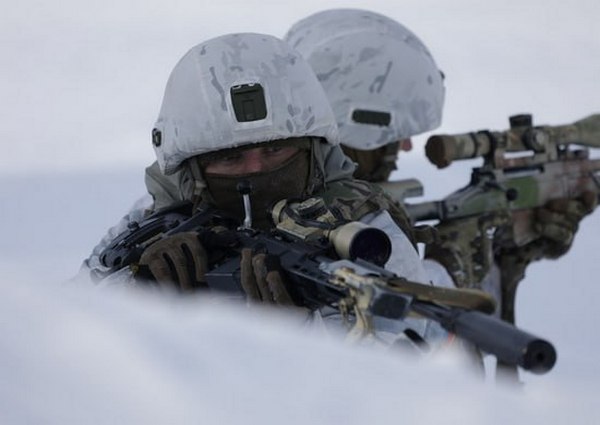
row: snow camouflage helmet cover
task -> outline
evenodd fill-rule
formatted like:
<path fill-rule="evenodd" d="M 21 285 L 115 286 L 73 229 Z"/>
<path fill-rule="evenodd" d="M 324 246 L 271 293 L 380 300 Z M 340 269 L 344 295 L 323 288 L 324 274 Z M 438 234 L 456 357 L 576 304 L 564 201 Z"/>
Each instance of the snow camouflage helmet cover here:
<path fill-rule="evenodd" d="M 356 149 L 369 150 L 434 129 L 441 123 L 444 94 L 443 76 L 425 45 L 408 29 L 390 18 L 368 11 L 352 9 L 333 9 L 314 14 L 293 25 L 284 38 L 308 60 L 325 90 L 336 116 L 342 143 Z"/>
<path fill-rule="evenodd" d="M 244 33 L 226 35 L 209 40 L 194 47 L 178 62 L 171 74 L 167 84 L 159 116 L 153 131 L 153 144 L 161 171 L 166 174 L 172 174 L 184 160 L 197 155 L 221 149 L 294 137 L 312 136 L 325 138 L 330 144 L 337 144 L 338 136 L 334 116 L 321 86 L 307 62 L 285 42 L 270 35 Z M 243 93 L 245 89 L 250 89 L 250 102 L 257 101 L 263 105 L 255 115 L 240 117 L 239 112 L 246 106 L 239 106 L 249 99 Z"/>

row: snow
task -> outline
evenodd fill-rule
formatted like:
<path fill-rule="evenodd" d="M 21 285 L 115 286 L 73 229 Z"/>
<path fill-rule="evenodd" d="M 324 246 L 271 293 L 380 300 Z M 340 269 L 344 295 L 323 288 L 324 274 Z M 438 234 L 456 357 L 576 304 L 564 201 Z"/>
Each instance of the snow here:
<path fill-rule="evenodd" d="M 152 423 L 430 423 L 497 424 L 526 422 L 596 424 L 600 416 L 595 397 L 600 389 L 600 371 L 596 359 L 600 263 L 598 259 L 600 212 L 583 220 L 572 251 L 558 261 L 544 261 L 531 266 L 518 294 L 517 319 L 520 326 L 552 341 L 558 349 L 557 367 L 547 375 L 522 374 L 526 384 L 519 392 L 476 382 L 455 358 L 443 356 L 421 362 L 387 351 L 353 347 L 303 328 L 296 319 L 197 299 L 98 288 L 83 282 L 65 284 L 109 225 L 113 225 L 143 192 L 143 167 L 154 160 L 149 137 L 170 69 L 189 47 L 207 38 L 228 32 L 255 31 L 282 36 L 291 24 L 310 13 L 330 7 L 363 7 L 389 15 L 412 29 L 427 44 L 446 75 L 447 98 L 444 122 L 438 132 L 452 133 L 485 128 L 506 129 L 508 115 L 532 111 L 536 123 L 563 124 L 600 111 L 600 30 L 596 22 L 600 8 L 597 0 L 480 2 L 473 0 L 344 1 L 258 2 L 254 0 L 214 2 L 127 0 L 99 4 L 69 0 L 56 4 L 29 0 L 4 5 L 1 24 L 0 86 L 2 119 L 0 169 L 0 265 L 2 292 L 0 305 L 0 424 Z M 425 185 L 426 199 L 437 199 L 467 183 L 473 160 L 438 171 L 422 157 L 423 136 L 415 138 L 415 151 L 400 157 L 396 178 L 418 177 Z"/>
<path fill-rule="evenodd" d="M 199 299 L 182 299 L 171 295 L 92 287 L 80 282 L 60 285 L 25 282 L 13 278 L 8 284 L 3 281 L 0 319 L 3 384 L 0 388 L 0 420 L 5 424 L 126 423 L 283 423 L 297 424 L 314 423 L 436 423 L 445 418 L 449 423 L 484 424 L 524 423 L 535 419 L 550 424 L 562 424 L 575 416 L 579 423 L 594 423 L 598 416 L 594 403 L 597 392 L 596 376 L 566 376 L 559 380 L 551 374 L 529 383 L 521 390 L 484 386 L 467 371 L 458 358 L 439 355 L 422 362 L 397 352 L 365 347 L 350 347 L 338 340 L 307 329 L 295 318 L 281 315 L 276 311 L 262 312 Z M 577 362 L 579 358 L 564 356 L 562 362 Z"/>

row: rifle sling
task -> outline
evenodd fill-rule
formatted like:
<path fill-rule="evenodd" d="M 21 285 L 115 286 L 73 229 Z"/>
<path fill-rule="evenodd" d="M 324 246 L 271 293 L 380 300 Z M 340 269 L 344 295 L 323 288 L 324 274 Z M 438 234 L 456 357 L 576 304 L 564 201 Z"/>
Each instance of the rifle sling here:
<path fill-rule="evenodd" d="M 468 288 L 448 288 L 432 286 L 409 281 L 401 278 L 392 278 L 387 282 L 390 286 L 399 292 L 414 296 L 418 300 L 444 305 L 450 307 L 454 307 L 480 311 L 484 313 L 490 314 L 494 312 L 496 308 L 496 303 L 492 296 L 481 290 Z"/>

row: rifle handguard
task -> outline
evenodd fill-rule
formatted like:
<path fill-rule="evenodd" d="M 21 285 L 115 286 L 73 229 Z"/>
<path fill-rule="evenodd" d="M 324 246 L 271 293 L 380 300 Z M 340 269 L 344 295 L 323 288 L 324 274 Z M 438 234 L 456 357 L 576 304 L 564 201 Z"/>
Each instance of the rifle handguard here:
<path fill-rule="evenodd" d="M 447 306 L 479 311 L 487 314 L 491 314 L 496 310 L 497 304 L 493 297 L 489 294 L 481 290 L 466 288 L 447 288 L 413 282 L 402 278 L 393 278 L 388 280 L 388 284 L 397 291 L 412 296 L 420 301 L 430 302 Z"/>

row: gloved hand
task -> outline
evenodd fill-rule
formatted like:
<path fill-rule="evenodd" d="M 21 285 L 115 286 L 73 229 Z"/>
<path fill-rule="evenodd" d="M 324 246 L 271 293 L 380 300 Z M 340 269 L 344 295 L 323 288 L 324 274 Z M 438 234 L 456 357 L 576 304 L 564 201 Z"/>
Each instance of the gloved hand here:
<path fill-rule="evenodd" d="M 241 252 L 241 285 L 249 300 L 267 303 L 287 306 L 291 306 L 295 305 L 284 283 L 279 267 L 278 258 L 261 252 L 254 253 L 251 248 L 243 248 Z"/>
<path fill-rule="evenodd" d="M 595 209 L 598 203 L 598 199 L 596 193 L 589 191 L 585 191 L 578 199 L 559 199 L 550 201 L 543 207 L 536 209 L 535 214 L 535 220 L 534 228 L 540 235 L 540 240 L 532 242 L 533 247 L 538 248 L 540 257 L 553 258 L 558 258 L 567 252 L 571 246 L 581 220 Z"/>
<path fill-rule="evenodd" d="M 198 237 L 197 232 L 182 232 L 158 241 L 148 247 L 143 253 L 139 262 L 139 267 L 146 267 L 160 285 L 174 287 L 184 292 L 188 292 L 205 286 L 205 274 L 207 270 L 207 254 Z"/>
<path fill-rule="evenodd" d="M 539 233 L 540 237 L 521 247 L 497 247 L 495 257 L 496 262 L 500 268 L 501 280 L 502 301 L 501 316 L 503 320 L 514 323 L 514 309 L 516 289 L 519 283 L 525 276 L 526 269 L 530 263 L 543 258 L 555 259 L 563 255 L 570 249 L 581 219 L 592 212 L 596 207 L 598 203 L 597 195 L 590 191 L 586 191 L 577 199 L 560 199 L 549 201 L 545 206 L 538 208 L 534 211 L 534 228 Z"/>

